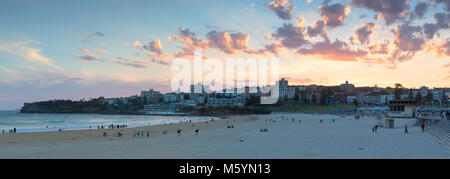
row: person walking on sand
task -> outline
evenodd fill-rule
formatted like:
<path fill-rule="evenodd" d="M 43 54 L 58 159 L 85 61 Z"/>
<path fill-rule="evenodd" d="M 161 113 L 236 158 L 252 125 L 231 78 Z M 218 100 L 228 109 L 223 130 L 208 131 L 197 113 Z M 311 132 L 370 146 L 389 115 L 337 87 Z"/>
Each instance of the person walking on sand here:
<path fill-rule="evenodd" d="M 195 131 L 196 135 L 198 135 L 199 130 L 198 127 Z"/>
<path fill-rule="evenodd" d="M 425 128 L 425 124 L 423 122 L 421 125 L 422 133 L 423 133 Z"/>
<path fill-rule="evenodd" d="M 405 124 L 405 129 L 404 133 L 409 133 L 408 130 L 407 124 L 406 126 Z"/>

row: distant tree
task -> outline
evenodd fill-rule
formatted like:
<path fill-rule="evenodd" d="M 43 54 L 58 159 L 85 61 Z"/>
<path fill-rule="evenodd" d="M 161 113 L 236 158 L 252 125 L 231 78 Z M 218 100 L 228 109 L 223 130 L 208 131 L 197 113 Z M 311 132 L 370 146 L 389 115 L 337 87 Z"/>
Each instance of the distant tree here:
<path fill-rule="evenodd" d="M 395 89 L 394 93 L 395 97 L 395 100 L 399 100 L 401 99 L 401 95 L 403 92 L 403 88 L 401 84 L 400 83 L 396 83 L 398 84 L 395 84 Z"/>

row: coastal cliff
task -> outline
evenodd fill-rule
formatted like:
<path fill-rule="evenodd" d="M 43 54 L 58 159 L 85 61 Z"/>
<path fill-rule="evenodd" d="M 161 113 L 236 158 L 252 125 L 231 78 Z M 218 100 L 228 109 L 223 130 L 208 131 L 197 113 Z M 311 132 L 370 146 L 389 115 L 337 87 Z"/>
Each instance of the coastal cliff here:
<path fill-rule="evenodd" d="M 24 113 L 71 113 L 75 114 L 80 113 L 110 114 L 140 114 L 139 109 L 135 107 L 125 106 L 113 106 L 103 102 L 102 100 L 95 99 L 88 101 L 80 101 L 62 100 L 40 101 L 41 102 L 25 103 L 19 112 Z"/>

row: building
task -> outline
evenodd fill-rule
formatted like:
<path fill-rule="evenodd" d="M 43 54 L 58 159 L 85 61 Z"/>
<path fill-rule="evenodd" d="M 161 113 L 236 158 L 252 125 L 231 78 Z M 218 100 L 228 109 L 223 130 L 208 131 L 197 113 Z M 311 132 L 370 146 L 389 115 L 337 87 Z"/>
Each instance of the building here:
<path fill-rule="evenodd" d="M 200 84 L 195 85 L 191 85 L 190 88 L 189 98 L 192 100 L 193 100 L 198 104 L 204 104 L 205 100 L 207 97 L 207 93 L 211 92 L 208 85 L 204 85 L 199 83 Z"/>
<path fill-rule="evenodd" d="M 162 95 L 160 91 L 156 91 L 152 89 L 148 90 L 150 91 L 141 91 L 141 96 L 142 100 L 143 100 L 147 103 L 155 103 L 159 102 L 159 99 L 161 96 Z"/>
<path fill-rule="evenodd" d="M 418 106 L 417 101 L 401 100 L 393 100 L 388 102 L 389 106 L 389 108 L 388 117 L 384 119 L 384 122 L 383 127 L 386 128 L 400 128 L 406 126 L 404 125 L 410 126 L 414 125 L 417 123 L 416 112 L 417 104 Z"/>
<path fill-rule="evenodd" d="M 163 94 L 163 102 L 166 103 L 176 103 L 181 101 L 180 97 L 184 96 L 183 95 L 179 95 L 174 93 L 166 93 L 168 94 Z"/>
<path fill-rule="evenodd" d="M 279 82 L 278 80 L 276 85 L 280 86 L 279 87 L 279 100 L 282 101 L 290 101 L 295 99 L 295 97 L 296 87 L 291 87 L 288 85 L 288 81 L 283 78 L 282 77 L 280 81 Z"/>
<path fill-rule="evenodd" d="M 345 93 L 343 94 L 349 95 L 354 93 L 355 91 L 355 86 L 352 84 L 348 83 L 348 81 L 347 81 L 343 84 L 342 84 L 339 86 L 342 91 Z"/>
<path fill-rule="evenodd" d="M 431 90 L 431 92 L 433 97 L 433 101 L 442 101 L 444 95 L 444 91 L 442 90 L 435 89 Z"/>

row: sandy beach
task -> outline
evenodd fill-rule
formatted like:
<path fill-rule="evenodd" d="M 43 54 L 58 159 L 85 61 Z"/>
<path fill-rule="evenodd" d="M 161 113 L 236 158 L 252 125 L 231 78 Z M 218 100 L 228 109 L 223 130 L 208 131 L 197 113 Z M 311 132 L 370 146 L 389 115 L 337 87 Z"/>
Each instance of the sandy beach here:
<path fill-rule="evenodd" d="M 425 133 L 421 133 L 419 127 L 409 127 L 409 134 L 404 134 L 402 129 L 381 129 L 376 133 L 371 132 L 372 127 L 378 121 L 371 117 L 366 117 L 356 120 L 352 116 L 342 117 L 334 115 L 322 115 L 285 113 L 283 114 L 235 116 L 226 117 L 221 120 L 183 124 L 164 125 L 117 129 L 106 130 L 99 129 L 64 131 L 18 133 L 14 134 L 0 134 L 0 158 L 251 158 L 409 158 L 450 158 L 450 151 L 435 138 Z M 134 131 L 144 131 L 144 136 L 133 137 Z M 124 135 L 118 138 L 116 134 L 121 130 Z M 260 128 L 267 128 L 268 132 L 260 132 Z M 108 131 L 109 135 L 105 137 L 102 135 L 104 131 Z M 182 129 L 180 137 L 175 131 Z M 195 129 L 199 129 L 199 135 L 194 134 Z M 167 130 L 167 134 L 162 134 L 162 130 Z M 235 128 L 226 128 L 232 124 Z M 148 130 L 151 137 L 146 137 Z"/>

